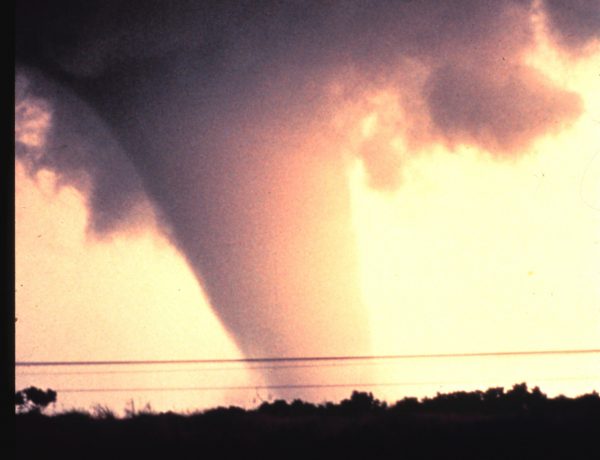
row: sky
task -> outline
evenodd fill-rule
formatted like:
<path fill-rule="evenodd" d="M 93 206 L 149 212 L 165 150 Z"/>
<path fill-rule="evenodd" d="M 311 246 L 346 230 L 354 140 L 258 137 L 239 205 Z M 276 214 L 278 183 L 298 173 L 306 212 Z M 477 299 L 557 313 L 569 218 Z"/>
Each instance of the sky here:
<path fill-rule="evenodd" d="M 49 12 L 43 2 L 23 1 L 17 4 L 16 131 L 16 361 L 57 361 L 223 359 L 304 356 L 390 355 L 600 349 L 600 73 L 600 12 L 596 2 L 521 1 L 357 2 L 293 4 L 155 2 L 144 12 L 127 2 L 94 2 L 83 12 L 69 2 Z M 347 396 L 355 384 L 387 399 L 526 382 L 550 393 L 574 395 L 600 389 L 599 354 L 326 363 L 278 368 L 255 364 L 17 367 L 17 388 L 31 384 L 57 389 L 62 407 L 86 407 L 97 402 L 119 409 L 131 403 L 178 410 L 226 404 L 250 405 L 273 397 L 302 397 L 316 401 Z M 344 385 L 340 388 L 285 389 L 285 385 Z"/>

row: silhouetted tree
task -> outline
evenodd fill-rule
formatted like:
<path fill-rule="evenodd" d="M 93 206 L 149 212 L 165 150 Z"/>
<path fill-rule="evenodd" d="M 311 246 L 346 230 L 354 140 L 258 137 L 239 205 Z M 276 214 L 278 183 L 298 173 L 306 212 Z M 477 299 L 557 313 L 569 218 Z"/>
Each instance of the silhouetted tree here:
<path fill-rule="evenodd" d="M 274 401 L 270 403 L 266 401 L 262 403 L 258 409 L 258 412 L 273 415 L 280 416 L 284 416 L 289 415 L 290 409 L 288 403 L 284 400 L 279 399 Z"/>
<path fill-rule="evenodd" d="M 19 412 L 36 412 L 38 413 L 45 409 L 50 403 L 56 402 L 57 393 L 53 390 L 49 389 L 45 391 L 33 386 L 20 391 L 16 392 L 15 397 L 15 403 Z"/>
<path fill-rule="evenodd" d="M 421 406 L 419 400 L 415 397 L 404 397 L 403 399 L 396 402 L 392 407 L 392 411 L 399 413 L 409 413 L 416 412 Z"/>
<path fill-rule="evenodd" d="M 314 415 L 317 411 L 317 407 L 313 404 L 303 401 L 299 399 L 294 399 L 290 406 L 291 414 L 299 416 Z"/>
<path fill-rule="evenodd" d="M 386 407 L 379 400 L 375 399 L 372 393 L 354 391 L 349 399 L 345 399 L 341 401 L 339 406 L 343 415 L 359 415 L 372 412 L 379 409 L 383 409 Z"/>

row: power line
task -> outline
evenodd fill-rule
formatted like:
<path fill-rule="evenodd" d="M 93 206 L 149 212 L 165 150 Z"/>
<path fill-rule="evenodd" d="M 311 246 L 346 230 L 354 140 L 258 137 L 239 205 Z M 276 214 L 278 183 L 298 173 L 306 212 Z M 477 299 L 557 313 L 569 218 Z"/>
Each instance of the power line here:
<path fill-rule="evenodd" d="M 360 366 L 380 366 L 394 364 L 389 362 L 343 362 L 339 363 L 328 363 L 300 364 L 265 366 L 256 366 L 216 367 L 206 367 L 186 369 L 155 369 L 133 370 L 113 370 L 91 371 L 72 371 L 50 372 L 22 372 L 16 374 L 19 376 L 37 376 L 70 375 L 95 375 L 118 374 L 149 374 L 172 373 L 187 373 L 211 371 L 236 371 L 259 370 L 281 370 L 313 368 L 347 367 Z"/>
<path fill-rule="evenodd" d="M 242 358 L 232 359 L 199 359 L 165 360 L 118 360 L 96 361 L 19 361 L 14 364 L 18 367 L 53 366 L 96 366 L 109 365 L 113 366 L 126 365 L 188 364 L 218 364 L 251 363 L 296 362 L 344 361 L 396 360 L 401 359 L 439 359 L 458 358 L 491 357 L 529 356 L 552 355 L 599 354 L 600 349 L 582 349 L 572 350 L 513 351 L 491 352 L 461 353 L 429 354 L 376 355 L 348 356 L 321 356 L 287 357 Z"/>
<path fill-rule="evenodd" d="M 463 381 L 454 381 L 438 382 L 429 381 L 427 382 L 382 382 L 360 383 L 307 384 L 256 385 L 226 386 L 175 387 L 154 387 L 132 388 L 75 388 L 57 389 L 57 393 L 95 393 L 118 392 L 163 392 L 186 391 L 227 391 L 274 390 L 322 389 L 327 388 L 358 388 L 381 387 L 413 386 L 426 385 L 441 385 L 470 384 L 481 383 L 472 381 L 467 382 Z M 536 379 L 531 379 L 534 381 L 580 381 L 599 380 L 598 376 L 581 376 L 577 377 L 563 377 Z"/>
<path fill-rule="evenodd" d="M 377 366 L 382 366 L 399 365 L 388 360 L 373 361 L 362 361 L 358 360 L 354 361 L 301 364 L 291 364 L 259 366 L 206 367 L 193 368 L 161 369 L 125 370 L 107 370 L 77 371 L 41 372 L 17 372 L 18 377 L 43 376 L 87 375 L 142 374 L 200 373 L 206 372 L 249 371 L 260 370 L 277 371 L 282 370 L 305 369 L 323 368 Z"/>

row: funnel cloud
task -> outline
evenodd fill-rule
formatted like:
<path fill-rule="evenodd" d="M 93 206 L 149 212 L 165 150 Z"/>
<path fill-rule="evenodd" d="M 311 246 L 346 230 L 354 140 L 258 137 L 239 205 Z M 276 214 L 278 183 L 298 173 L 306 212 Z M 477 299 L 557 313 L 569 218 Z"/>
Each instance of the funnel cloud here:
<path fill-rule="evenodd" d="M 389 145 L 395 133 L 402 133 L 409 156 L 437 143 L 474 145 L 498 156 L 516 156 L 537 138 L 575 120 L 582 110 L 578 96 L 558 87 L 524 62 L 523 56 L 535 44 L 531 17 L 540 2 L 513 0 L 288 2 L 222 1 L 60 1 L 18 0 L 16 23 L 17 105 L 44 101 L 52 118 L 44 146 L 18 145 L 16 155 L 33 172 L 42 168 L 55 170 L 64 181 L 88 187 L 91 233 L 102 235 L 127 226 L 140 202 L 150 202 L 167 235 L 183 255 L 207 293 L 218 315 L 246 356 L 345 355 L 370 353 L 368 319 L 360 296 L 346 176 L 350 152 L 362 160 L 373 187 L 385 191 L 400 186 L 402 160 Z M 355 140 L 361 119 L 377 110 L 370 97 L 383 89 L 391 94 L 402 113 L 381 118 L 370 138 Z M 586 8 L 572 10 L 564 17 L 555 2 L 541 2 L 552 23 L 567 31 L 579 20 L 587 23 Z M 310 378 L 298 371 L 296 379 Z M 17 110 L 17 125 L 24 120 Z"/>

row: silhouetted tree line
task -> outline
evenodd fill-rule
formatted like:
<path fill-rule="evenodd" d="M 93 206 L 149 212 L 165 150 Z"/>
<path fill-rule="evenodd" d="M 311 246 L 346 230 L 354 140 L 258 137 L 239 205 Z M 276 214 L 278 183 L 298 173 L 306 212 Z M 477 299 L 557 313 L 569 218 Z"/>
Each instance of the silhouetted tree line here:
<path fill-rule="evenodd" d="M 220 407 L 192 414 L 154 413 L 149 410 L 129 411 L 125 418 L 118 418 L 104 407 L 89 413 L 74 411 L 46 415 L 39 411 L 23 411 L 16 416 L 18 458 L 40 458 L 47 455 L 49 446 L 63 458 L 105 459 L 109 456 L 124 458 L 279 458 L 331 458 L 474 459 L 596 459 L 598 453 L 597 442 L 600 423 L 600 396 L 596 392 L 574 398 L 563 397 L 549 398 L 536 387 L 530 391 L 523 382 L 509 389 L 491 388 L 485 391 L 441 393 L 429 398 L 405 398 L 392 404 L 376 399 L 371 392 L 354 391 L 349 398 L 336 403 L 313 404 L 301 400 L 264 402 L 255 409 L 248 410 L 237 407 Z M 21 392 L 33 401 L 39 393 L 29 390 Z"/>
<path fill-rule="evenodd" d="M 248 410 L 232 406 L 227 408 L 221 407 L 204 411 L 206 415 L 236 415 L 253 413 L 284 417 L 333 415 L 347 417 L 375 414 L 442 414 L 475 415 L 530 414 L 542 414 L 546 412 L 582 411 L 587 412 L 600 411 L 600 395 L 596 392 L 573 398 L 562 396 L 549 398 L 537 387 L 529 390 L 526 383 L 516 384 L 507 391 L 502 387 L 489 388 L 485 391 L 460 391 L 449 393 L 438 393 L 433 397 L 426 397 L 420 400 L 414 397 L 406 397 L 391 405 L 374 397 L 373 393 L 353 391 L 349 399 L 344 399 L 338 403 L 328 402 L 321 404 L 315 404 L 296 399 L 291 402 L 280 399 L 271 402 L 265 401 L 255 409 Z M 15 402 L 18 413 L 40 413 L 51 403 L 56 402 L 57 394 L 52 389 L 42 390 L 33 386 L 15 393 Z M 107 418 L 107 414 L 114 416 L 109 409 L 99 406 L 89 416 L 93 418 Z M 148 405 L 142 413 L 148 415 L 153 413 Z M 136 416 L 136 411 L 126 411 L 129 417 Z"/>
<path fill-rule="evenodd" d="M 493 388 L 483 391 L 439 393 L 435 397 L 419 399 L 412 397 L 407 397 L 390 405 L 375 398 L 372 393 L 354 391 L 349 399 L 344 399 L 338 404 L 329 402 L 319 405 L 308 403 L 297 399 L 289 403 L 283 399 L 270 402 L 264 402 L 255 410 L 259 413 L 277 416 L 306 416 L 323 415 L 356 416 L 371 414 L 437 414 L 476 415 L 539 414 L 561 411 L 600 411 L 600 396 L 595 392 L 572 399 L 564 396 L 549 398 L 537 387 L 529 390 L 526 383 L 516 384 L 507 391 L 501 387 Z"/>

